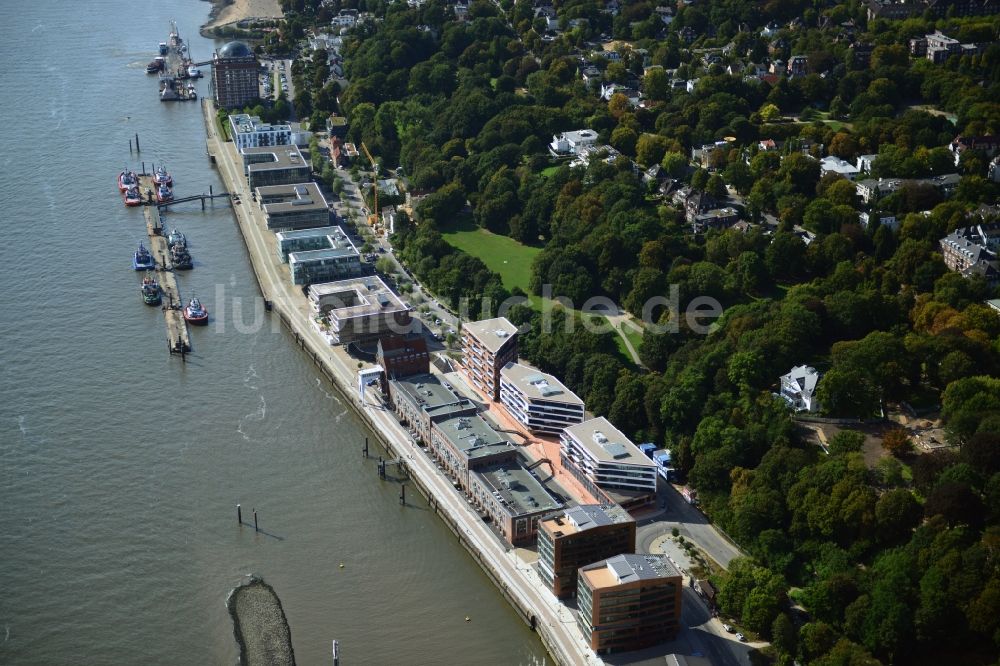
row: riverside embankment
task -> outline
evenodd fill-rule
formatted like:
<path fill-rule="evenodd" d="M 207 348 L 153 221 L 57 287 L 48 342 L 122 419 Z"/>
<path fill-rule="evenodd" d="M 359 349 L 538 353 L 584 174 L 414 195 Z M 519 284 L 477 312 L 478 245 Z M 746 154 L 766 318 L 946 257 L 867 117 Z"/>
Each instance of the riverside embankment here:
<path fill-rule="evenodd" d="M 521 615 L 538 633 L 544 645 L 558 664 L 580 664 L 597 662 L 572 619 L 550 593 L 542 588 L 536 577 L 518 567 L 516 558 L 479 518 L 447 478 L 414 443 L 406 431 L 389 411 L 372 399 L 361 403 L 354 388 L 358 363 L 339 347 L 331 347 L 313 324 L 311 308 L 300 290 L 290 283 L 286 266 L 278 260 L 273 233 L 267 230 L 263 213 L 252 200 L 243 173 L 241 159 L 234 145 L 218 137 L 214 103 L 203 99 L 208 154 L 212 156 L 230 192 L 240 193 L 240 202 L 234 205 L 234 210 L 262 296 L 271 305 L 272 315 L 278 317 L 293 334 L 297 343 L 347 399 L 387 450 L 404 461 L 413 480 L 434 509 Z"/>

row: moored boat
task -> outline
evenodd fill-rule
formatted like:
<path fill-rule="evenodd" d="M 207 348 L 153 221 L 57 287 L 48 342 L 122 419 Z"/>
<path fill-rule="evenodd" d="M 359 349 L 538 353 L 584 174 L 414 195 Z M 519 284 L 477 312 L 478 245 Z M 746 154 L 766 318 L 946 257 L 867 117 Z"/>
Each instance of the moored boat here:
<path fill-rule="evenodd" d="M 162 184 L 157 187 L 156 194 L 156 199 L 158 203 L 165 203 L 173 200 L 173 194 L 171 189 L 167 184 Z"/>
<path fill-rule="evenodd" d="M 137 187 L 139 183 L 138 178 L 133 171 L 123 170 L 118 177 L 118 185 L 121 192 L 125 192 L 132 187 Z"/>
<path fill-rule="evenodd" d="M 143 280 L 141 288 L 141 294 L 144 302 L 148 305 L 158 305 L 162 302 L 161 290 L 159 285 L 153 277 L 147 274 Z"/>
<path fill-rule="evenodd" d="M 170 257 L 171 268 L 179 270 L 187 270 L 193 268 L 193 261 L 186 247 L 182 245 L 172 245 L 170 249 L 171 259 Z"/>
<path fill-rule="evenodd" d="M 127 190 L 124 195 L 124 199 L 125 205 L 130 207 L 134 206 L 138 206 L 142 204 L 141 194 L 138 187 L 132 187 Z"/>
<path fill-rule="evenodd" d="M 200 301 L 197 297 L 193 297 L 183 311 L 183 318 L 189 323 L 195 325 L 203 325 L 207 323 L 209 316 L 207 309 L 203 307 Z"/>
<path fill-rule="evenodd" d="M 173 182 L 172 177 L 165 169 L 162 165 L 157 167 L 153 175 L 153 182 L 157 185 L 165 185 L 172 188 Z"/>
<path fill-rule="evenodd" d="M 200 78 L 202 75 L 199 68 L 192 64 L 188 66 L 187 70 L 187 74 L 189 78 Z"/>
<path fill-rule="evenodd" d="M 168 235 L 167 239 L 168 241 L 168 245 L 172 247 L 176 245 L 186 248 L 186 237 L 178 229 L 174 228 Z"/>
<path fill-rule="evenodd" d="M 134 270 L 154 270 L 156 267 L 155 260 L 152 254 L 145 248 L 144 244 L 140 242 L 138 249 L 135 252 L 133 256 L 132 265 Z"/>
<path fill-rule="evenodd" d="M 157 73 L 163 70 L 165 66 L 165 60 L 162 56 L 158 56 L 146 65 L 146 74 L 152 74 Z"/>

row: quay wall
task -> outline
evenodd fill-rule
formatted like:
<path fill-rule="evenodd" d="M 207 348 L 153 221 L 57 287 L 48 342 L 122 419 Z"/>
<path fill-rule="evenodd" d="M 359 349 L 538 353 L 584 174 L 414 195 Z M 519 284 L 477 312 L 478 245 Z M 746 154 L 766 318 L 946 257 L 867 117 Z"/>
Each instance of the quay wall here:
<path fill-rule="evenodd" d="M 234 212 L 258 287 L 265 302 L 266 309 L 276 316 L 293 336 L 298 346 L 308 355 L 373 434 L 384 450 L 405 461 L 410 454 L 425 455 L 411 440 L 409 446 L 385 431 L 384 427 L 373 420 L 357 399 L 352 378 L 336 371 L 326 350 L 316 348 L 315 336 L 307 336 L 297 325 L 297 320 L 285 311 L 287 304 L 267 291 L 266 281 L 262 280 L 258 263 L 263 259 L 257 256 L 248 238 L 244 225 L 251 223 L 234 207 Z M 557 664 L 571 664 L 575 662 L 562 650 L 550 627 L 539 620 L 537 611 L 518 589 L 505 583 L 501 569 L 505 564 L 486 557 L 473 541 L 465 536 L 461 518 L 448 503 L 438 496 L 416 466 L 406 465 L 408 475 L 434 511 L 444 522 L 520 616 L 539 636 L 544 646 Z M 208 154 L 217 165 L 224 156 L 217 155 L 218 143 L 211 138 L 215 120 L 214 108 L 204 99 L 203 108 L 209 137 L 206 142 Z M 240 192 L 240 184 L 231 182 L 226 170 L 220 167 L 218 171 L 230 192 Z M 452 491 L 460 497 L 458 491 Z"/>

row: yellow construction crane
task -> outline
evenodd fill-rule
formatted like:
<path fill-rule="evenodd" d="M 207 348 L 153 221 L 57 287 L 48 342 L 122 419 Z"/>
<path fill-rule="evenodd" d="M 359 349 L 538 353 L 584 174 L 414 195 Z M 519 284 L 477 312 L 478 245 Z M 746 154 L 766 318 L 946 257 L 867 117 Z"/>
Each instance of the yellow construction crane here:
<path fill-rule="evenodd" d="M 375 228 L 379 225 L 378 190 L 378 166 L 364 142 L 360 142 L 363 151 L 370 162 L 372 167 L 372 172 L 373 204 L 371 213 L 368 219 L 369 225 Z"/>

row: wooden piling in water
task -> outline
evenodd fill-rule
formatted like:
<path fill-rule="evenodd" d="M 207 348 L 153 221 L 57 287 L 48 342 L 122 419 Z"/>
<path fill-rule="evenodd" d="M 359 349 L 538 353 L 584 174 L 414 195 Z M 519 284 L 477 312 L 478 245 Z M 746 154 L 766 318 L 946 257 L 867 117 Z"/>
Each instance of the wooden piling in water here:
<path fill-rule="evenodd" d="M 242 520 L 241 505 L 237 503 L 236 507 L 237 511 L 238 524 L 242 527 Z"/>

